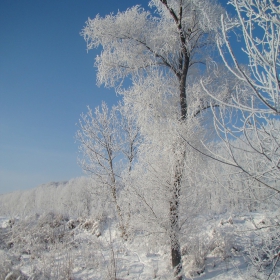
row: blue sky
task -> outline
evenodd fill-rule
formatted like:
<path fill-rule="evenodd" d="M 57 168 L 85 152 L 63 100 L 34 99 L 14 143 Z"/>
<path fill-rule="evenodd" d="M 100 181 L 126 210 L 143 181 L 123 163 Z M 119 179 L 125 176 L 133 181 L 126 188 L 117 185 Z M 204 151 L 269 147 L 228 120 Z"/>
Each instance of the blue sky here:
<path fill-rule="evenodd" d="M 111 12 L 121 11 L 135 4 L 141 4 L 146 7 L 148 1 L 140 0 L 132 0 L 122 1 L 108 0 L 104 1 L 88 0 L 0 0 L 0 7 L 0 162 L 0 194 L 20 189 L 32 188 L 45 182 L 67 180 L 82 175 L 81 169 L 77 164 L 78 146 L 74 138 L 77 128 L 76 124 L 82 112 L 86 112 L 86 106 L 97 107 L 103 99 L 110 104 L 116 103 L 117 99 L 113 91 L 96 87 L 96 70 L 93 66 L 96 51 L 86 52 L 86 43 L 79 34 L 88 17 L 94 18 L 97 13 L 103 16 Z"/>
<path fill-rule="evenodd" d="M 86 112 L 87 105 L 93 108 L 99 105 L 104 99 L 110 106 L 118 101 L 114 91 L 96 87 L 96 70 L 93 66 L 97 51 L 86 52 L 86 44 L 79 34 L 88 17 L 94 18 L 97 13 L 103 16 L 112 12 L 122 11 L 138 3 L 147 8 L 148 0 L 128 0 L 123 1 L 108 0 L 104 1 L 84 0 L 0 0 L 0 7 L 0 162 L 0 194 L 20 189 L 32 188 L 43 183 L 66 180 L 82 175 L 82 169 L 77 165 L 78 146 L 74 138 L 77 128 L 76 124 L 82 112 Z"/>

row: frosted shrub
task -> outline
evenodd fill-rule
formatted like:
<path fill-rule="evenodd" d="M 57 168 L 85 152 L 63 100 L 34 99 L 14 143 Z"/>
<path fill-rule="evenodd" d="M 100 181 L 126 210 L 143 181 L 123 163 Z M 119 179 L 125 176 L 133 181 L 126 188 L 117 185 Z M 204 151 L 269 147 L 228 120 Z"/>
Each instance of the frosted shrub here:
<path fill-rule="evenodd" d="M 49 213 L 39 217 L 38 219 L 33 217 L 26 218 L 25 220 L 20 220 L 16 222 L 10 230 L 10 234 L 6 236 L 6 242 L 13 252 L 18 253 L 31 255 L 33 259 L 39 257 L 43 251 L 48 251 L 52 245 L 61 242 L 65 242 L 69 237 L 67 233 L 68 229 L 66 225 L 67 219 L 60 215 L 56 215 Z"/>
<path fill-rule="evenodd" d="M 204 235 L 200 236 L 197 236 L 191 239 L 183 248 L 182 253 L 184 254 L 185 262 L 186 262 L 185 269 L 186 270 L 188 271 L 189 275 L 193 277 L 199 275 L 203 273 L 205 269 L 205 261 L 208 254 L 210 253 L 212 242 L 208 236 Z"/>
<path fill-rule="evenodd" d="M 264 224 L 255 231 L 252 236 L 251 240 L 246 247 L 246 250 L 248 254 L 249 260 L 253 267 L 250 270 L 250 276 L 256 275 L 260 272 L 263 272 L 263 279 L 279 279 L 274 277 L 279 276 L 280 268 L 280 264 L 279 260 L 280 256 L 280 230 L 279 225 L 268 225 Z"/>
<path fill-rule="evenodd" d="M 0 279 L 5 279 L 6 275 L 12 270 L 12 264 L 11 260 L 10 260 L 5 252 L 1 250 L 0 253 Z"/>
<path fill-rule="evenodd" d="M 98 237 L 101 235 L 100 224 L 100 223 L 101 222 L 90 219 L 86 219 L 82 224 L 81 226 L 90 232 Z"/>
<path fill-rule="evenodd" d="M 188 253 L 186 258 L 187 262 L 185 269 L 187 269 L 189 274 L 193 276 L 199 275 L 204 272 L 205 268 L 205 260 L 209 250 L 207 247 L 207 244 L 198 238 L 196 238 L 190 245 L 188 249 Z"/>
<path fill-rule="evenodd" d="M 56 246 L 51 248 L 50 252 L 44 255 L 38 260 L 34 266 L 33 272 L 31 278 L 35 280 L 55 279 L 60 280 L 70 280 L 74 279 L 73 276 L 74 260 L 72 255 L 71 248 L 62 244 L 57 244 Z"/>
<path fill-rule="evenodd" d="M 227 232 L 219 230 L 214 230 L 213 233 L 213 237 L 211 245 L 211 253 L 216 256 L 222 258 L 220 259 L 225 260 L 232 256 L 232 250 L 236 251 L 240 250 L 236 248 L 239 248 L 234 242 L 235 239 L 232 233 L 231 234 L 229 229 Z"/>
<path fill-rule="evenodd" d="M 69 220 L 68 216 L 60 214 L 56 214 L 53 212 L 49 212 L 45 214 L 44 214 L 39 218 L 38 222 L 38 226 L 40 226 L 42 227 L 48 224 L 51 228 L 55 228 L 60 227 L 60 226 L 66 224 L 64 223 L 69 221 Z"/>
<path fill-rule="evenodd" d="M 24 280 L 28 279 L 20 270 L 16 269 L 13 266 L 19 261 L 14 258 L 13 258 L 9 255 L 3 251 L 1 249 L 0 254 L 0 279 L 10 280 Z"/>
<path fill-rule="evenodd" d="M 205 270 L 206 263 L 206 259 L 212 257 L 217 258 L 223 261 L 227 260 L 233 256 L 233 251 L 237 252 L 239 247 L 234 242 L 235 238 L 231 233 L 233 227 L 228 227 L 224 228 L 215 228 L 212 233 L 204 234 L 199 234 L 197 233 L 190 238 L 187 243 L 183 246 L 182 251 L 184 262 L 184 266 L 185 272 L 189 274 L 190 277 L 194 277 L 202 274 Z M 215 262 L 213 265 L 215 266 Z"/>

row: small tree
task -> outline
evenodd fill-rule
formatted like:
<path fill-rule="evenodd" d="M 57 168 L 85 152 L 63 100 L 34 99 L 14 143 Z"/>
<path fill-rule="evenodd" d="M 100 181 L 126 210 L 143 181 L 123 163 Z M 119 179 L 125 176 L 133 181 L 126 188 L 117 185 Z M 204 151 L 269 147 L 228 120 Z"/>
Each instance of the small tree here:
<path fill-rule="evenodd" d="M 121 181 L 123 171 L 121 162 L 126 161 L 129 171 L 136 155 L 135 151 L 138 144 L 138 130 L 131 118 L 127 118 L 118 116 L 118 112 L 125 110 L 121 106 L 115 107 L 110 111 L 105 103 L 102 103 L 101 110 L 98 106 L 95 110 L 94 115 L 90 108 L 88 108 L 88 113 L 81 116 L 80 125 L 80 129 L 77 133 L 77 140 L 81 143 L 80 150 L 84 156 L 80 161 L 82 168 L 93 176 L 97 184 L 103 187 L 109 192 L 109 196 L 112 200 L 113 204 L 116 208 L 120 229 L 123 237 L 127 239 L 127 231 L 125 218 L 119 199 L 120 193 L 123 188 Z"/>

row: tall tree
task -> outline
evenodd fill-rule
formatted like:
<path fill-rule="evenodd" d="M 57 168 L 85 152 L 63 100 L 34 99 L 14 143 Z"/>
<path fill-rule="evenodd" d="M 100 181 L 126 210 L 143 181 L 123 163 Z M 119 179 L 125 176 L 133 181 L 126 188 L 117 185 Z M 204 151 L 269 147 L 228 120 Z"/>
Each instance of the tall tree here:
<path fill-rule="evenodd" d="M 223 9 L 215 1 L 203 0 L 197 1 L 191 0 L 152 0 L 149 4 L 151 12 L 145 10 L 138 6 L 133 7 L 124 12 L 120 12 L 115 15 L 109 15 L 104 18 L 97 16 L 93 19 L 89 19 L 82 33 L 87 43 L 88 50 L 101 45 L 103 49 L 101 55 L 96 58 L 97 76 L 97 83 L 110 87 L 114 87 L 120 92 L 124 94 L 128 91 L 123 91 L 123 81 L 126 77 L 132 81 L 132 88 L 139 87 L 145 90 L 145 86 L 149 77 L 153 76 L 162 81 L 166 79 L 172 83 L 179 106 L 175 105 L 178 110 L 176 113 L 178 122 L 184 123 L 190 115 L 188 111 L 188 100 L 187 83 L 190 70 L 195 65 L 199 63 L 206 63 L 210 48 L 213 44 L 214 35 L 219 25 L 219 19 Z M 179 226 L 179 209 L 182 174 L 184 169 L 184 162 L 186 154 L 185 149 L 181 149 L 182 143 L 179 139 L 174 143 L 172 151 L 177 157 L 173 174 L 169 212 L 170 216 L 170 235 L 172 264 L 176 279 L 182 279 L 181 270 L 182 270 L 180 245 L 178 236 Z"/>

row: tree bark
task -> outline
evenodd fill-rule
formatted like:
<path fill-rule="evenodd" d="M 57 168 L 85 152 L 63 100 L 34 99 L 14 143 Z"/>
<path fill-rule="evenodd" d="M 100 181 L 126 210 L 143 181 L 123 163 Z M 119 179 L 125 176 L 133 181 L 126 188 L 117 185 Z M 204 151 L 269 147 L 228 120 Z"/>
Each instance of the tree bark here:
<path fill-rule="evenodd" d="M 181 181 L 183 173 L 183 169 L 186 152 L 184 152 L 178 160 L 175 172 L 174 179 L 174 184 L 172 192 L 172 200 L 170 204 L 170 214 L 171 232 L 170 236 L 171 240 L 171 248 L 172 266 L 174 270 L 174 279 L 178 280 L 182 280 L 182 264 L 181 251 L 179 237 L 179 233 L 180 229 L 179 224 L 179 204 L 181 185 Z M 182 60 L 182 74 L 177 76 L 179 80 L 180 86 L 180 101 L 181 117 L 180 121 L 185 121 L 187 117 L 187 110 L 186 87 L 186 80 L 189 67 L 189 56 L 188 56 L 185 48 L 183 48 L 182 55 L 183 59 Z"/>
<path fill-rule="evenodd" d="M 176 167 L 175 178 L 172 193 L 172 198 L 170 202 L 170 218 L 171 230 L 170 234 L 171 250 L 171 254 L 172 264 L 174 275 L 174 279 L 178 280 L 182 280 L 182 265 L 181 250 L 179 238 L 179 203 L 181 186 L 182 172 L 182 163 L 179 159 Z M 182 160 L 184 160 L 185 152 L 182 156 Z"/>
<path fill-rule="evenodd" d="M 170 234 L 171 250 L 172 268 L 173 266 L 174 279 L 178 280 L 182 280 L 182 266 L 181 255 L 181 251 L 178 233 L 179 229 L 178 209 L 178 205 L 179 206 L 177 202 L 171 202 L 170 205 L 170 214 L 171 230 Z"/>

